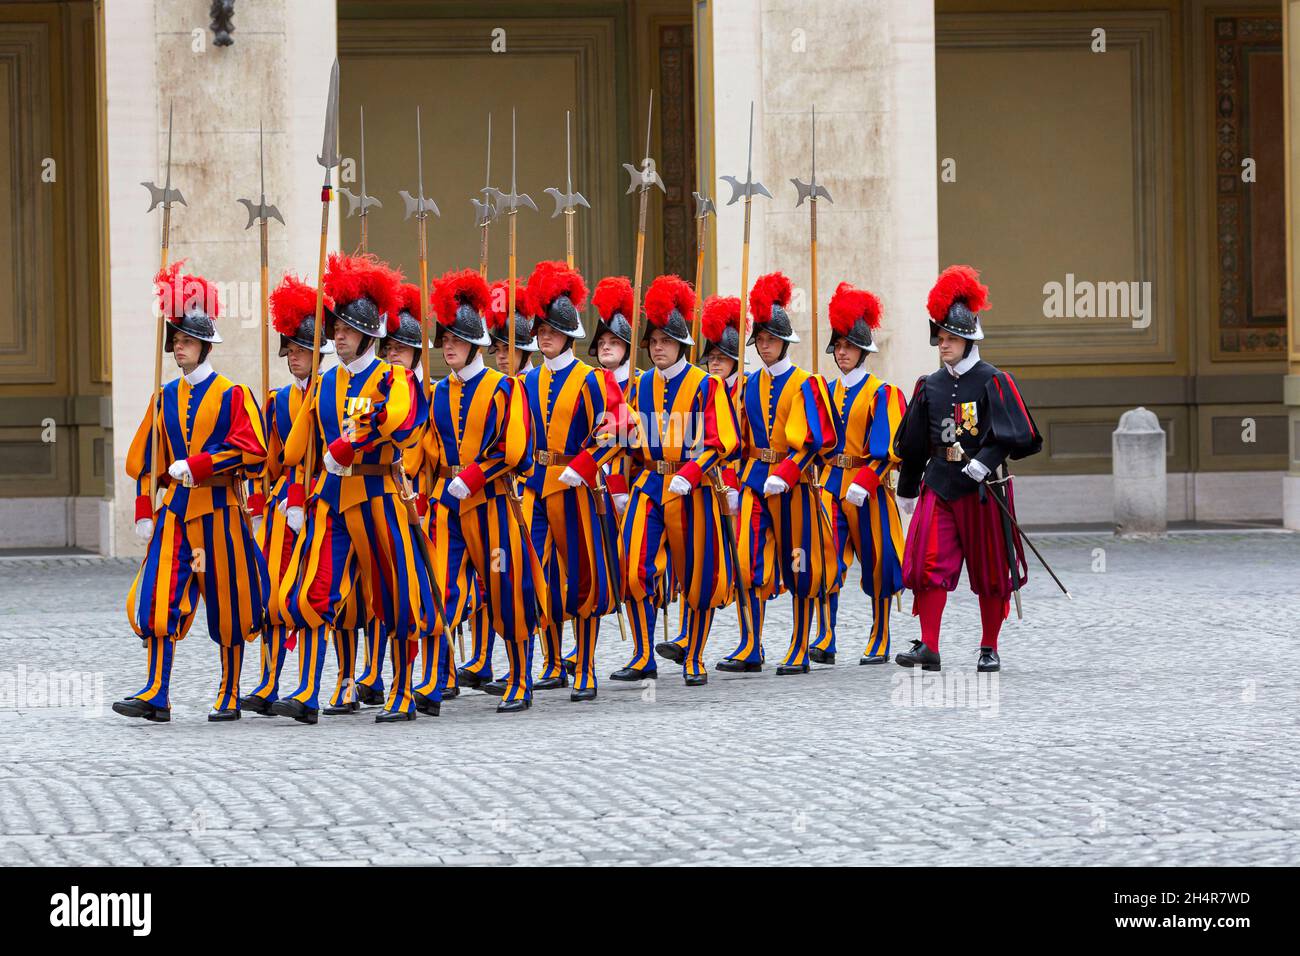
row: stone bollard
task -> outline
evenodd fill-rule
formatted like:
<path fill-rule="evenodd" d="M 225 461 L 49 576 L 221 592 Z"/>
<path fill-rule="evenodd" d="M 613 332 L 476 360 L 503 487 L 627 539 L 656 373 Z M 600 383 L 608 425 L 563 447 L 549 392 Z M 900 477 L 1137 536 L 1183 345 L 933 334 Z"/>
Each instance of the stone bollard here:
<path fill-rule="evenodd" d="M 1167 528 L 1166 437 L 1155 414 L 1143 407 L 1124 412 L 1112 437 L 1112 454 L 1115 533 L 1120 536 L 1164 535 Z"/>

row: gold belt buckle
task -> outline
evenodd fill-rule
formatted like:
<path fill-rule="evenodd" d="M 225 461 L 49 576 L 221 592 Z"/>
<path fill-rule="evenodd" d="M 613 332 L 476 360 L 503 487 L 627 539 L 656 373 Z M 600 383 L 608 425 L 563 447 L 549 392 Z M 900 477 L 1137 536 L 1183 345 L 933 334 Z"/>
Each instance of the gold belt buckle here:
<path fill-rule="evenodd" d="M 835 457 L 834 463 L 838 468 L 847 469 L 853 467 L 852 455 L 846 454 L 840 454 Z"/>
<path fill-rule="evenodd" d="M 947 461 L 954 462 L 958 462 L 962 460 L 964 456 L 964 451 L 959 444 L 954 443 L 952 446 L 945 446 L 945 457 Z"/>
<path fill-rule="evenodd" d="M 537 463 L 544 467 L 549 467 L 550 459 L 550 452 L 546 449 L 539 449 L 535 456 Z"/>
<path fill-rule="evenodd" d="M 770 464 L 782 460 L 775 450 L 770 448 L 761 449 L 760 458 L 763 462 Z"/>
<path fill-rule="evenodd" d="M 655 460 L 655 467 L 656 473 L 662 476 L 675 474 L 677 467 L 677 463 L 665 460 Z"/>

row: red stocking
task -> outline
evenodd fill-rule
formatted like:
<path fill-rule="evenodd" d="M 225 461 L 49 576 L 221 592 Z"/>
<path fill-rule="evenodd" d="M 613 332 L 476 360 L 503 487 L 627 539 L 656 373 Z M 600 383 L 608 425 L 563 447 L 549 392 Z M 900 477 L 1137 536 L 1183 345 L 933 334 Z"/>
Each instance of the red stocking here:
<path fill-rule="evenodd" d="M 1009 599 L 1004 597 L 980 595 L 979 600 L 982 628 L 981 646 L 997 650 L 998 638 L 1002 624 L 1009 612 Z"/>
<path fill-rule="evenodd" d="M 941 588 L 930 588 L 915 593 L 915 612 L 919 618 L 923 643 L 932 651 L 938 654 L 940 628 L 943 611 L 946 604 L 947 592 Z"/>

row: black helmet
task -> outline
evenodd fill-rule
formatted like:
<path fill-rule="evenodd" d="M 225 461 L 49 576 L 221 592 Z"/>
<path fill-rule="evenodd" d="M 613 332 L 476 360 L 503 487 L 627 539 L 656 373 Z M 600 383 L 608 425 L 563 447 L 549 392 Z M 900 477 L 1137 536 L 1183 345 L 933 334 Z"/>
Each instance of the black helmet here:
<path fill-rule="evenodd" d="M 601 279 L 592 294 L 592 303 L 596 309 L 599 317 L 593 337 L 589 346 L 588 354 L 595 357 L 598 353 L 597 343 L 603 333 L 610 332 L 625 343 L 631 353 L 631 328 L 629 318 L 632 312 L 634 295 L 630 281 L 625 276 L 612 276 Z"/>
<path fill-rule="evenodd" d="M 729 358 L 738 363 L 740 359 L 740 301 L 738 297 L 726 297 L 714 295 L 707 298 L 702 308 L 701 333 L 703 340 L 700 356 L 701 363 L 707 360 L 709 353 L 716 349 Z"/>
<path fill-rule="evenodd" d="M 559 261 L 544 261 L 537 264 L 527 283 L 528 310 L 535 322 L 544 322 L 572 339 L 583 339 L 586 335 L 578 310 L 586 303 L 587 289 L 580 274 Z"/>
<path fill-rule="evenodd" d="M 334 322 L 340 321 L 367 336 L 379 339 L 398 326 L 397 310 L 400 300 L 400 275 L 371 255 L 345 256 L 337 253 L 330 255 L 325 280 L 325 288 L 334 302 L 333 307 L 326 310 L 325 332 L 332 338 Z"/>
<path fill-rule="evenodd" d="M 399 327 L 388 335 L 388 338 L 394 342 L 411 347 L 418 352 L 423 348 L 424 339 L 420 321 L 410 312 L 404 309 L 399 312 Z"/>
<path fill-rule="evenodd" d="M 871 331 L 880 325 L 881 308 L 878 298 L 869 291 L 855 288 L 849 282 L 841 282 L 831 298 L 828 309 L 831 328 L 831 337 L 825 352 L 833 353 L 836 343 L 842 338 L 865 352 L 877 352 L 878 348 L 873 341 Z"/>
<path fill-rule="evenodd" d="M 487 317 L 489 335 L 492 341 L 505 345 L 509 345 L 509 329 L 506 324 L 505 319 L 509 306 L 509 293 L 508 280 L 499 280 L 490 286 L 490 309 Z M 537 352 L 532 319 L 526 315 L 527 306 L 526 289 L 516 279 L 516 289 L 514 323 L 514 347 L 524 352 Z"/>
<path fill-rule="evenodd" d="M 281 358 L 287 355 L 290 342 L 310 350 L 314 345 L 316 289 L 293 274 L 286 274 L 269 296 L 273 327 L 279 334 L 280 341 L 278 354 Z M 321 353 L 331 352 L 333 347 L 328 337 L 321 336 Z M 327 308 L 334 305 L 327 295 L 323 301 Z"/>
<path fill-rule="evenodd" d="M 690 284 L 676 275 L 668 274 L 656 278 L 648 288 L 645 298 L 645 309 L 647 321 L 643 342 L 647 340 L 652 331 L 658 329 L 683 346 L 691 346 L 693 342 L 686 316 L 694 313 L 695 293 Z"/>
<path fill-rule="evenodd" d="M 178 331 L 207 344 L 221 343 L 222 339 L 216 328 L 215 321 L 219 314 L 219 299 L 216 286 L 204 277 L 196 275 L 182 275 L 180 270 L 185 260 L 180 260 L 158 272 L 155 277 L 155 291 L 166 327 L 164 350 L 172 353 L 174 336 Z"/>
<path fill-rule="evenodd" d="M 988 289 L 979 280 L 979 273 L 970 265 L 953 265 L 943 271 L 928 296 L 927 307 L 930 317 L 930 339 L 932 345 L 937 345 L 939 332 L 944 331 L 971 341 L 979 341 L 985 337 L 976 314 L 988 306 Z"/>
<path fill-rule="evenodd" d="M 789 304 L 792 292 L 791 282 L 783 273 L 775 272 L 758 278 L 750 292 L 749 307 L 754 322 L 749 344 L 753 344 L 756 333 L 763 329 L 786 343 L 797 343 L 801 340 L 794 331 L 786 308 Z"/>
<path fill-rule="evenodd" d="M 475 346 L 485 347 L 491 344 L 483 317 L 483 313 L 489 305 L 489 291 L 486 281 L 473 268 L 448 273 L 436 282 L 433 294 L 433 301 L 437 324 L 434 340 L 435 346 L 441 345 L 443 333 L 449 333 Z"/>

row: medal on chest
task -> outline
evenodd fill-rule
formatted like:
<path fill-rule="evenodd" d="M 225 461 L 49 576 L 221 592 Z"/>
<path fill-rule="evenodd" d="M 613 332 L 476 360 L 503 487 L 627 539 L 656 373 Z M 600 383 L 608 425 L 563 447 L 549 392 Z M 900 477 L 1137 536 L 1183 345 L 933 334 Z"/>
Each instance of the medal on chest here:
<path fill-rule="evenodd" d="M 967 402 L 955 405 L 956 435 L 969 434 L 973 436 L 978 434 L 977 402 Z"/>

